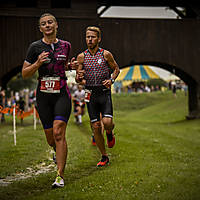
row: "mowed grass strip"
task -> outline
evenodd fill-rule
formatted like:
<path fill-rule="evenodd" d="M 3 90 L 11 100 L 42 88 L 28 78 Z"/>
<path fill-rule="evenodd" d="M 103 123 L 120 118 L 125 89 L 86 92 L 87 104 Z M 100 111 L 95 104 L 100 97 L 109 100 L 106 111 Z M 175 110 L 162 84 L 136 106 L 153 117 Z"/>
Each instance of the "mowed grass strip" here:
<path fill-rule="evenodd" d="M 58 190 L 52 190 L 51 185 L 55 177 L 56 172 L 54 168 L 49 172 L 23 180 L 13 182 L 7 186 L 0 186 L 0 199 L 103 199 L 144 199 L 153 200 L 157 199 L 164 200 L 175 199 L 186 200 L 196 200 L 200 198 L 200 119 L 185 121 L 185 117 L 188 113 L 187 97 L 185 97 L 183 92 L 178 91 L 177 98 L 174 98 L 171 92 L 143 93 L 145 94 L 117 94 L 113 95 L 115 129 L 116 139 L 116 146 L 112 149 L 107 149 L 110 159 L 110 165 L 105 168 L 97 169 L 96 164 L 101 157 L 97 149 L 91 145 L 91 132 L 88 120 L 88 115 L 84 115 L 82 127 L 75 125 L 73 115 L 71 115 L 66 135 L 68 143 L 68 159 L 65 174 L 65 187 Z M 0 175 L 3 179 L 9 175 L 14 175 L 19 172 L 27 172 L 28 167 L 34 168 L 37 164 L 44 163 L 48 166 L 52 162 L 49 158 L 51 154 L 40 125 L 38 125 L 36 131 L 33 130 L 32 119 L 30 118 L 24 122 L 24 126 L 18 125 L 17 140 L 17 146 L 13 146 L 13 136 L 10 131 L 12 123 L 1 126 L 0 133 L 0 148 L 1 152 L 0 157 Z"/>

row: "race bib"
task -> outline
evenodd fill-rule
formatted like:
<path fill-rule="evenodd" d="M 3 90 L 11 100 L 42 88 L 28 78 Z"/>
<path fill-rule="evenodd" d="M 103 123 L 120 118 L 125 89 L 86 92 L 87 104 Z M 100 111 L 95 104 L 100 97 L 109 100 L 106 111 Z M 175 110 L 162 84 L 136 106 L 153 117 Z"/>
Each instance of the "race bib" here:
<path fill-rule="evenodd" d="M 85 102 L 90 102 L 91 92 L 90 90 L 85 89 Z"/>
<path fill-rule="evenodd" d="M 50 93 L 60 93 L 60 77 L 44 77 L 41 79 L 41 83 L 40 90 L 41 92 Z"/>

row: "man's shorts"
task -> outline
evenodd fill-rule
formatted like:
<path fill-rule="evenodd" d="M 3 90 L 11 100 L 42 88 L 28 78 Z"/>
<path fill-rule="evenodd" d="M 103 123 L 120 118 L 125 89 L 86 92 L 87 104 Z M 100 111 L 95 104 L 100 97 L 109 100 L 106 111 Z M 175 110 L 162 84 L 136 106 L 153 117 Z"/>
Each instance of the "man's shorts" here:
<path fill-rule="evenodd" d="M 109 89 L 98 89 L 96 90 L 92 90 L 92 93 L 90 98 L 90 102 L 87 103 L 87 107 L 89 115 L 91 122 L 101 121 L 100 120 L 100 113 L 102 113 L 102 118 L 105 117 L 112 118 L 113 116 L 113 110 L 111 94 L 111 90 Z"/>
<path fill-rule="evenodd" d="M 53 121 L 56 120 L 61 120 L 67 123 L 69 119 L 71 112 L 72 105 L 71 104 L 71 96 L 67 87 L 68 86 L 65 86 L 61 88 L 60 93 L 45 93 L 40 91 L 38 86 L 37 90 L 36 99 L 37 105 L 36 107 L 41 121 L 44 129 L 52 128 L 53 126 Z"/>

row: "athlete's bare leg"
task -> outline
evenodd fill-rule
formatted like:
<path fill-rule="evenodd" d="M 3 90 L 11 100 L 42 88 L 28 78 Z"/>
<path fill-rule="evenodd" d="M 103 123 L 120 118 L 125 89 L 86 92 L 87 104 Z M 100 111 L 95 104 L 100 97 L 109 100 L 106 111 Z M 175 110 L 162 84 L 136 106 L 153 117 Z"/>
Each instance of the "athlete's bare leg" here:
<path fill-rule="evenodd" d="M 115 137 L 113 132 L 114 126 L 113 120 L 112 118 L 104 117 L 103 120 L 104 127 L 106 131 L 107 141 L 108 148 L 113 148 L 113 147 L 115 144 Z"/>
<path fill-rule="evenodd" d="M 102 155 L 107 155 L 105 147 L 104 135 L 103 137 L 102 133 L 102 129 L 101 122 L 99 121 L 95 122 L 94 123 L 93 121 L 92 126 L 94 132 L 94 136 L 96 143 L 96 144 L 100 151 Z"/>
<path fill-rule="evenodd" d="M 82 110 L 81 106 L 77 106 L 76 109 L 77 111 L 74 115 L 78 123 L 81 124 L 82 122 Z"/>
<path fill-rule="evenodd" d="M 55 120 L 53 126 L 53 128 L 47 129 L 45 129 L 45 133 L 48 144 L 55 149 L 56 146 L 56 158 L 59 175 L 60 174 L 63 178 L 65 165 L 66 164 L 67 154 L 67 145 L 65 137 L 66 127 L 66 123 L 62 121 L 58 120 Z M 54 129 L 54 133 L 53 131 Z"/>
<path fill-rule="evenodd" d="M 114 130 L 114 126 L 113 119 L 111 118 L 105 117 L 101 120 L 103 121 L 104 129 L 109 132 L 112 132 L 113 128 Z"/>
<path fill-rule="evenodd" d="M 56 158 L 58 170 L 59 175 L 63 177 L 64 176 L 64 172 L 67 156 L 67 144 L 65 136 L 66 131 L 66 127 L 67 125 L 64 121 L 58 120 L 54 120 L 53 127 L 53 134 L 56 146 Z"/>
<path fill-rule="evenodd" d="M 100 121 L 101 123 L 101 130 L 103 137 L 104 135 L 104 125 L 102 120 Z M 91 122 L 90 121 L 90 125 L 92 132 L 93 136 L 94 134 L 94 129 Z"/>
<path fill-rule="evenodd" d="M 82 111 L 80 106 L 78 106 L 76 107 L 77 111 L 75 114 L 75 116 L 81 115 Z"/>
<path fill-rule="evenodd" d="M 104 135 L 104 126 L 102 118 L 101 120 L 101 124 L 102 130 L 101 130 L 103 137 Z"/>
<path fill-rule="evenodd" d="M 102 133 L 103 137 L 104 135 L 104 125 L 102 120 L 102 116 L 100 112 L 100 119 L 101 125 L 102 129 L 101 127 Z M 94 131 L 91 121 L 90 123 L 91 129 L 94 136 Z"/>
<path fill-rule="evenodd" d="M 54 148 L 55 148 L 55 141 L 53 135 L 53 128 L 48 128 L 50 129 L 46 129 L 44 130 L 46 137 L 46 139 L 49 145 L 50 146 Z"/>

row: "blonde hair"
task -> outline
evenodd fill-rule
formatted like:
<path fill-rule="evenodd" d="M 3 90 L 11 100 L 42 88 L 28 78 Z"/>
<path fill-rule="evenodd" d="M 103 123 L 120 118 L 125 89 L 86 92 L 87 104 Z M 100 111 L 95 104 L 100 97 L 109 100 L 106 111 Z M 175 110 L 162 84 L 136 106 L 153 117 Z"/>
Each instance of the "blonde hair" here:
<path fill-rule="evenodd" d="M 101 36 L 101 32 L 100 28 L 99 28 L 95 26 L 90 26 L 86 28 L 86 32 L 89 31 L 93 31 L 97 33 L 99 39 Z"/>
<path fill-rule="evenodd" d="M 40 21 L 43 17 L 50 16 L 51 16 L 56 23 L 57 23 L 57 21 L 55 17 L 55 16 L 50 13 L 45 13 L 41 15 L 39 19 L 39 27 L 40 25 Z"/>

